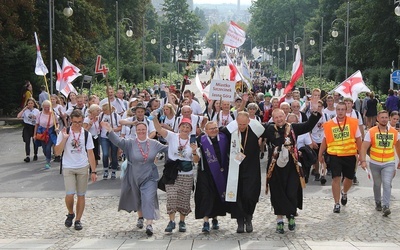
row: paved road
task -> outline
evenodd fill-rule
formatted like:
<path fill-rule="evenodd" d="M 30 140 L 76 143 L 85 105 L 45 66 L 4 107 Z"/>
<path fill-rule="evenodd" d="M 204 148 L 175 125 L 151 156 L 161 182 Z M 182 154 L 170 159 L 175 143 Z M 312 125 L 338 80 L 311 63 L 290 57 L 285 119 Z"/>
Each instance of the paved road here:
<path fill-rule="evenodd" d="M 363 172 L 359 170 L 360 185 L 352 188 L 349 194 L 349 203 L 340 214 L 332 214 L 333 203 L 328 182 L 326 186 L 321 187 L 319 183 L 311 181 L 304 191 L 304 210 L 299 211 L 296 231 L 279 235 L 275 233 L 275 220 L 268 196 L 264 194 L 264 184 L 254 218 L 254 233 L 236 234 L 236 222 L 228 217 L 220 218 L 221 229 L 206 235 L 201 233 L 202 221 L 194 219 L 194 215 L 190 214 L 187 219 L 188 232 L 184 233 L 176 232 L 169 236 L 163 232 L 168 220 L 165 205 L 165 193 L 159 192 L 161 219 L 154 223 L 155 235 L 148 239 L 143 230 L 135 229 L 136 215 L 117 211 L 119 197 L 120 179 L 90 183 L 85 213 L 82 220 L 84 229 L 79 232 L 63 227 L 66 211 L 64 204 L 63 180 L 55 163 L 50 170 L 44 170 L 44 156 L 40 153 L 38 162 L 23 163 L 24 152 L 20 129 L 2 128 L 0 130 L 0 212 L 0 249 L 177 249 L 333 249 L 339 247 L 343 249 L 400 249 L 400 240 L 398 236 L 400 229 L 400 201 L 400 177 L 396 176 L 393 183 L 392 204 L 392 214 L 387 219 L 374 210 L 371 183 Z M 265 162 L 263 161 L 263 180 L 265 177 Z M 162 165 L 158 163 L 160 172 Z"/>

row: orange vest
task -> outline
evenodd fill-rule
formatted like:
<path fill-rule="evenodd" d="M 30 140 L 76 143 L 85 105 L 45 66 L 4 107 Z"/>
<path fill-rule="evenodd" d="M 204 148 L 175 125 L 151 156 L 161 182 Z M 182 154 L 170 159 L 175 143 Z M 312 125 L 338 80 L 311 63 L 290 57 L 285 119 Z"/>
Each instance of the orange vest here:
<path fill-rule="evenodd" d="M 342 128 L 344 125 L 343 131 L 341 131 L 338 124 L 333 121 L 337 121 L 335 118 L 330 120 L 323 125 L 325 137 L 327 145 L 327 153 L 331 155 L 342 156 L 353 156 L 357 154 L 357 148 L 355 136 L 358 128 L 358 119 L 350 117 L 346 117 L 346 125 L 341 124 Z"/>
<path fill-rule="evenodd" d="M 395 160 L 395 154 L 394 150 L 395 138 L 397 141 L 398 131 L 391 127 L 388 132 L 379 132 L 378 126 L 374 126 L 369 130 L 371 143 L 370 152 L 370 159 L 381 163 L 393 161 Z"/>

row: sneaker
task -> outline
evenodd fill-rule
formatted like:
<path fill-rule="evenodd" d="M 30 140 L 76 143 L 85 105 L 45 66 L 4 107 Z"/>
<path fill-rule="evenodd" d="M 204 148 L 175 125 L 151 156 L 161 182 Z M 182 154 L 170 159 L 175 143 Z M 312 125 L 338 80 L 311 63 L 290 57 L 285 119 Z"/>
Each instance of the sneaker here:
<path fill-rule="evenodd" d="M 111 179 L 116 179 L 116 174 L 114 170 L 111 175 Z"/>
<path fill-rule="evenodd" d="M 212 222 L 212 229 L 216 230 L 220 229 L 219 228 L 218 220 L 217 219 L 213 219 Z"/>
<path fill-rule="evenodd" d="M 316 172 L 314 181 L 320 181 L 320 175 L 321 174 L 317 173 Z"/>
<path fill-rule="evenodd" d="M 356 176 L 354 176 L 353 181 L 353 185 L 358 185 L 359 183 L 359 182 Z"/>
<path fill-rule="evenodd" d="M 57 156 L 54 158 L 54 162 L 60 162 L 61 160 L 61 156 Z"/>
<path fill-rule="evenodd" d="M 284 234 L 284 222 L 280 221 L 282 222 L 278 222 L 277 224 L 276 233 L 283 234 Z"/>
<path fill-rule="evenodd" d="M 347 194 L 344 194 L 342 189 L 341 193 L 342 197 L 341 198 L 341 203 L 344 207 L 347 203 Z"/>
<path fill-rule="evenodd" d="M 184 221 L 180 221 L 179 224 L 179 232 L 186 232 L 186 225 Z"/>
<path fill-rule="evenodd" d="M 340 213 L 340 208 L 341 208 L 339 203 L 336 203 L 334 206 L 333 212 L 336 213 Z"/>
<path fill-rule="evenodd" d="M 136 226 L 137 228 L 142 229 L 144 226 L 144 219 L 142 218 L 138 218 Z"/>
<path fill-rule="evenodd" d="M 33 161 L 37 161 L 38 160 L 38 156 L 36 155 L 34 155 L 33 160 Z"/>
<path fill-rule="evenodd" d="M 290 231 L 294 231 L 296 226 L 295 221 L 294 215 L 290 215 L 289 220 L 288 228 Z"/>
<path fill-rule="evenodd" d="M 108 171 L 105 171 L 103 175 L 103 180 L 107 180 L 108 178 Z"/>
<path fill-rule="evenodd" d="M 264 153 L 262 152 L 260 156 L 260 159 L 263 159 L 264 157 Z"/>
<path fill-rule="evenodd" d="M 147 225 L 146 228 L 146 233 L 148 236 L 152 236 L 153 234 L 153 230 L 152 225 Z"/>
<path fill-rule="evenodd" d="M 50 169 L 51 167 L 50 163 L 46 163 L 45 168 L 46 169 Z"/>
<path fill-rule="evenodd" d="M 375 210 L 378 211 L 382 211 L 382 207 L 381 202 L 375 202 L 376 204 Z"/>
<path fill-rule="evenodd" d="M 65 226 L 69 228 L 70 227 L 72 226 L 72 222 L 75 217 L 75 214 L 70 214 L 66 215 L 67 217 L 67 219 L 65 221 Z"/>
<path fill-rule="evenodd" d="M 320 179 L 321 185 L 325 185 L 327 181 L 325 177 L 326 176 L 321 176 Z"/>
<path fill-rule="evenodd" d="M 387 216 L 391 214 L 391 212 L 388 206 L 383 206 L 382 212 L 383 210 L 383 216 L 387 217 Z"/>
<path fill-rule="evenodd" d="M 24 159 L 24 160 L 26 163 L 30 162 L 30 157 L 29 156 Z"/>
<path fill-rule="evenodd" d="M 237 229 L 237 233 L 244 233 L 244 218 L 237 218 L 237 223 L 238 225 Z"/>
<path fill-rule="evenodd" d="M 82 230 L 83 226 L 82 228 L 82 225 L 80 221 L 75 221 L 74 225 L 74 229 L 80 231 L 78 230 Z"/>
<path fill-rule="evenodd" d="M 170 232 L 168 233 L 172 232 L 173 229 L 175 229 L 175 225 L 176 225 L 174 221 L 170 221 L 167 226 L 165 230 L 165 232 Z"/>
<path fill-rule="evenodd" d="M 204 222 L 203 225 L 202 232 L 205 233 L 209 233 L 210 231 L 210 226 L 209 222 Z"/>

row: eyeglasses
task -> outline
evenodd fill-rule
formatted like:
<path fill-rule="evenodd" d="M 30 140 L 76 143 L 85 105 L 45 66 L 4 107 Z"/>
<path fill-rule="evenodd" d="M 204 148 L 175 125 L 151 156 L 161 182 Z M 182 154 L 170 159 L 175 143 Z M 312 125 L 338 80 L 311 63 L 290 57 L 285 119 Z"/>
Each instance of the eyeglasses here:
<path fill-rule="evenodd" d="M 206 129 L 208 130 L 217 130 L 218 128 L 219 127 L 215 127 L 211 128 Z"/>

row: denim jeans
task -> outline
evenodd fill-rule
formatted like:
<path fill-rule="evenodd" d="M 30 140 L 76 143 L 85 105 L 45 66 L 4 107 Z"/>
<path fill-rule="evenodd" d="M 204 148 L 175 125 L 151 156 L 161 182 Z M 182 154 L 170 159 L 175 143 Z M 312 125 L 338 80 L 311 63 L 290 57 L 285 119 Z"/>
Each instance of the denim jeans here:
<path fill-rule="evenodd" d="M 117 170 L 118 164 L 118 160 L 117 155 L 118 147 L 111 143 L 111 141 L 107 138 L 102 138 L 101 136 L 100 140 L 102 151 L 102 159 L 104 170 L 108 170 L 109 166 L 109 157 L 110 147 L 111 149 L 111 167 L 113 170 L 113 171 Z"/>
<path fill-rule="evenodd" d="M 381 198 L 382 200 L 382 205 L 385 206 L 389 207 L 390 203 L 391 191 L 392 180 L 394 175 L 395 169 L 395 162 L 393 161 L 394 162 L 389 162 L 383 165 L 379 165 L 372 163 L 370 163 L 370 167 L 373 180 L 373 189 L 375 202 L 381 202 Z M 383 199 L 382 197 L 381 190 L 381 186 L 383 186 Z"/>
<path fill-rule="evenodd" d="M 50 163 L 51 161 L 51 156 L 53 143 L 51 139 L 50 138 L 48 142 L 46 145 L 43 141 L 42 146 L 43 152 L 45 156 L 46 160 L 46 163 Z"/>

